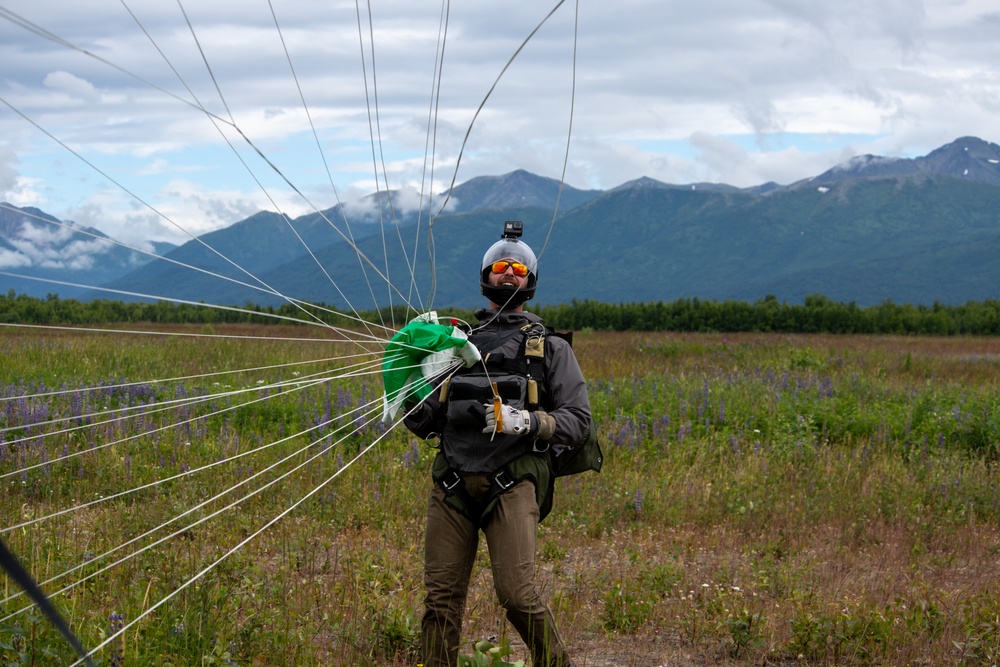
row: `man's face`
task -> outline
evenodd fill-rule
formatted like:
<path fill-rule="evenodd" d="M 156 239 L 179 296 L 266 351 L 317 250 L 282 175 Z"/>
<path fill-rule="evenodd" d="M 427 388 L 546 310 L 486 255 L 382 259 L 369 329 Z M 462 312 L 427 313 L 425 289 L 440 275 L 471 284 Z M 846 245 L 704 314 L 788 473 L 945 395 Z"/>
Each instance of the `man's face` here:
<path fill-rule="evenodd" d="M 517 263 L 513 258 L 505 258 L 501 261 L 508 263 L 503 272 L 499 273 L 491 271 L 487 280 L 491 286 L 499 286 L 510 285 L 516 288 L 524 287 L 528 279 L 528 275 L 520 276 L 516 275 L 511 263 Z"/>

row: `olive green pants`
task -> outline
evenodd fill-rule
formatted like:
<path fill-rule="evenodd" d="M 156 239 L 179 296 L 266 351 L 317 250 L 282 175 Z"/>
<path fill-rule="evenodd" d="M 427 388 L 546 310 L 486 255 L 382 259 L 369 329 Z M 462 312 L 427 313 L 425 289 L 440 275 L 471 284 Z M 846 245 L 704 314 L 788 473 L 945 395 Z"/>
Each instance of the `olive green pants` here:
<path fill-rule="evenodd" d="M 530 481 L 524 481 L 503 494 L 483 528 L 489 551 L 495 590 L 508 619 L 530 649 L 533 667 L 567 667 L 571 664 L 558 633 L 551 613 L 535 587 L 535 559 L 539 511 L 534 486 Z M 462 622 L 470 579 L 479 542 L 479 527 L 446 503 L 444 491 L 436 486 L 430 493 L 425 541 L 425 609 L 422 621 L 422 647 L 425 667 L 454 667 L 458 661 Z M 476 475 L 465 477 L 466 491 L 476 500 L 482 499 L 489 486 L 489 477 Z"/>

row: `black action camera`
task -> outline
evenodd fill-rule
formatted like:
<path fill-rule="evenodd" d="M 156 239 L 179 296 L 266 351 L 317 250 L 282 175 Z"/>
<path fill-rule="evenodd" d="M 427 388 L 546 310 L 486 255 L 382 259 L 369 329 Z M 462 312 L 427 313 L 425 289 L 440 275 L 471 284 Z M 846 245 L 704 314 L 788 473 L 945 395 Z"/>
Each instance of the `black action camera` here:
<path fill-rule="evenodd" d="M 523 225 L 522 221 L 505 221 L 504 226 L 504 230 L 501 238 L 510 238 L 515 239 L 521 237 L 523 232 Z"/>

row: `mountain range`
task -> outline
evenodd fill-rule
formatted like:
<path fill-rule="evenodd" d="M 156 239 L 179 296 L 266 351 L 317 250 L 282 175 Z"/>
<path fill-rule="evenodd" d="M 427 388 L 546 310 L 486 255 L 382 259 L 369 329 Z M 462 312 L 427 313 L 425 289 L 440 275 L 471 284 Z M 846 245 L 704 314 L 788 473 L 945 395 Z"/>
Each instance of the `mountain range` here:
<path fill-rule="evenodd" d="M 473 307 L 484 302 L 476 284 L 483 252 L 500 234 L 504 220 L 523 220 L 525 240 L 539 256 L 537 303 L 552 304 L 587 298 L 610 303 L 668 301 L 683 298 L 753 301 L 769 296 L 795 303 L 812 293 L 863 306 L 886 301 L 918 304 L 975 302 L 1000 297 L 1000 145 L 965 136 L 916 159 L 858 156 L 817 176 L 787 185 L 769 183 L 749 188 L 707 183 L 672 185 L 644 177 L 605 191 L 578 189 L 520 170 L 502 176 L 474 178 L 452 189 L 446 210 L 429 225 L 426 205 L 421 216 L 404 206 L 398 193 L 374 195 L 362 201 L 293 219 L 265 211 L 175 248 L 153 260 L 116 246 L 88 268 L 95 276 L 87 281 L 54 263 L 11 263 L 24 255 L 24 231 L 30 224 L 40 244 L 47 215 L 34 209 L 19 225 L 14 207 L 0 205 L 0 270 L 164 298 L 220 304 L 281 304 L 276 292 L 300 299 L 362 310 L 410 301 L 417 307 Z M 79 298 L 136 298 L 107 292 L 86 292 L 44 283 L 29 285 L 0 274 L 0 287 L 32 294 L 55 292 Z M 49 251 L 68 253 L 71 243 L 109 243 L 56 226 Z M 34 257 L 46 255 L 34 245 Z"/>

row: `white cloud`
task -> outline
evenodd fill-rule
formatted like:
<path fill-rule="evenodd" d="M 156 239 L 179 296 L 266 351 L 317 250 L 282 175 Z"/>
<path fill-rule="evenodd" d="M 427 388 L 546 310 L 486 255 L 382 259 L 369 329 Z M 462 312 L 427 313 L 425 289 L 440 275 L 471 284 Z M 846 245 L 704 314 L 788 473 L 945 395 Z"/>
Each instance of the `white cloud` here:
<path fill-rule="evenodd" d="M 64 71 L 56 71 L 46 75 L 42 83 L 47 87 L 67 94 L 71 97 L 86 102 L 96 102 L 100 100 L 100 95 L 94 86 L 87 81 Z"/>
<path fill-rule="evenodd" d="M 14 233 L 5 239 L 6 243 L 11 246 L 12 250 L 0 249 L 0 264 L 3 268 L 22 267 L 75 270 L 92 268 L 102 255 L 108 252 L 113 246 L 106 241 L 82 235 L 65 226 L 40 222 L 31 222 L 26 220 Z"/>
<path fill-rule="evenodd" d="M 31 259 L 20 252 L 15 250 L 11 250 L 0 248 L 0 269 L 4 269 L 21 268 L 31 266 Z"/>
<path fill-rule="evenodd" d="M 41 247 L 66 243 L 75 233 L 65 227 L 30 223 L 25 222 L 17 234 L 11 241 L 33 247 Z"/>

